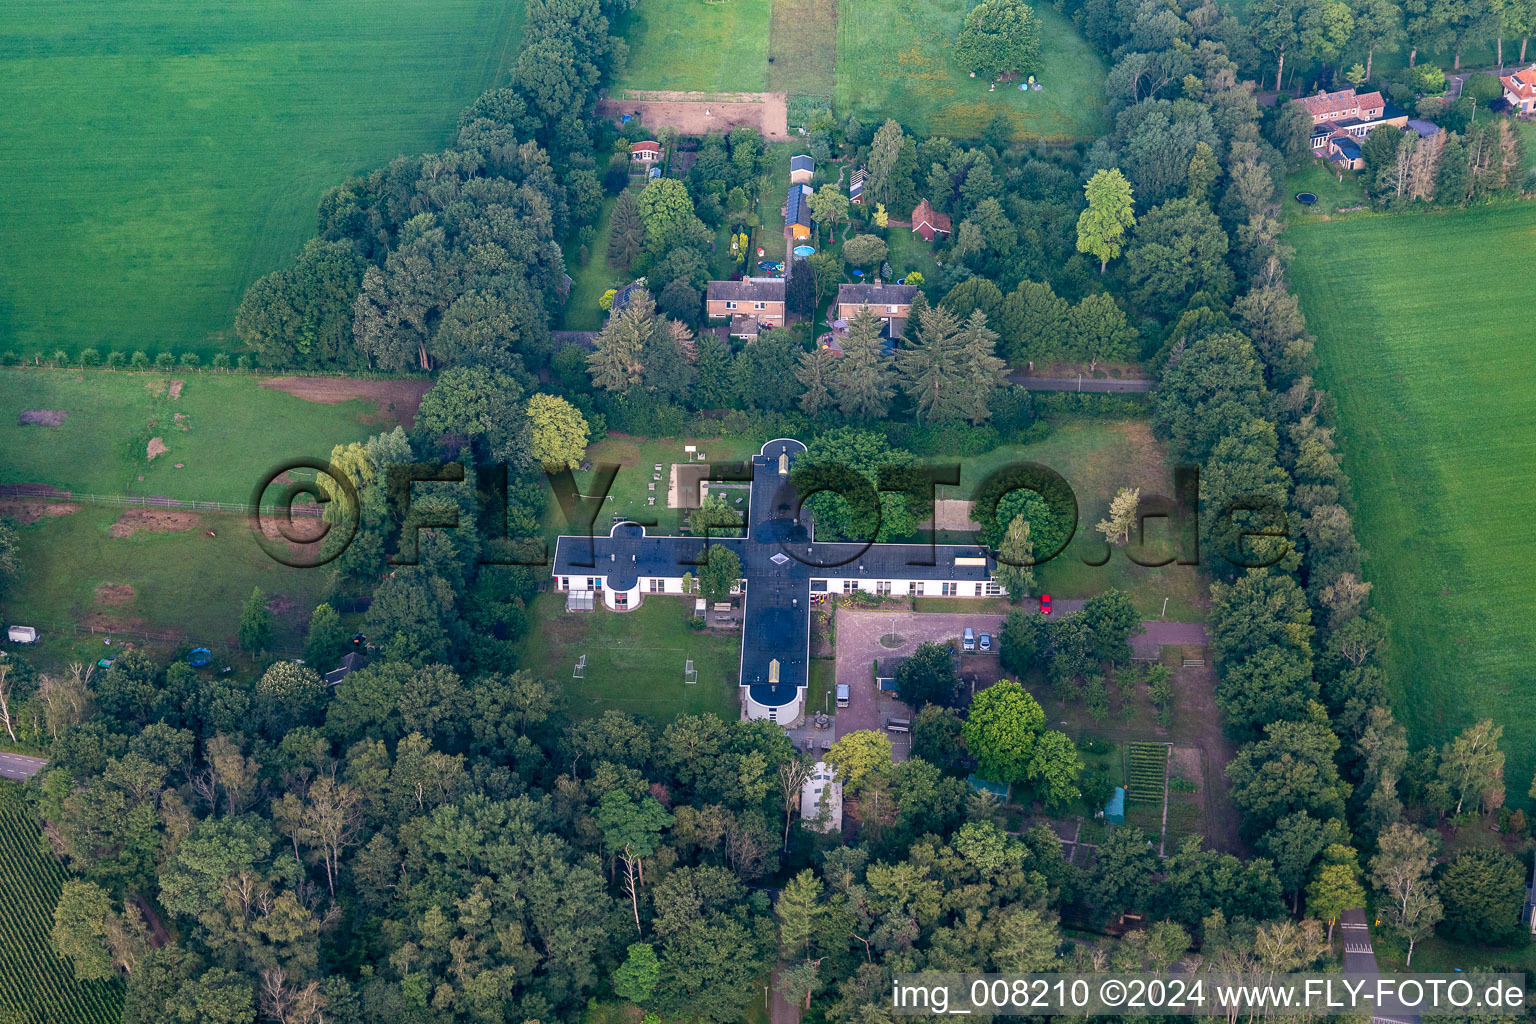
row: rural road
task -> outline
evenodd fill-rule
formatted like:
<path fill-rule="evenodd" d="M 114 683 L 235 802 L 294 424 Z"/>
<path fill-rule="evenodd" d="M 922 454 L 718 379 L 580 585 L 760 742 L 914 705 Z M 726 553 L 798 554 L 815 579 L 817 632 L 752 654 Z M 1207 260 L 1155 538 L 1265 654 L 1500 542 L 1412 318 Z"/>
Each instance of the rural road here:
<path fill-rule="evenodd" d="M 1075 391 L 1099 393 L 1149 393 L 1153 388 L 1154 381 L 1146 379 L 1120 379 L 1061 377 L 1040 377 L 1023 374 L 1014 374 L 1007 378 L 1013 383 L 1033 391 Z"/>
<path fill-rule="evenodd" d="M 46 759 L 14 754 L 0 753 L 0 778 L 24 781 L 36 775 L 47 763 Z"/>
<path fill-rule="evenodd" d="M 1380 973 L 1375 957 L 1365 911 L 1361 907 L 1344 911 L 1340 916 L 1339 926 L 1344 947 L 1343 962 L 1343 972 L 1346 977 L 1375 979 Z M 1404 1009 L 1382 1006 L 1371 1017 L 1372 1024 L 1420 1024 L 1421 1016 Z"/>

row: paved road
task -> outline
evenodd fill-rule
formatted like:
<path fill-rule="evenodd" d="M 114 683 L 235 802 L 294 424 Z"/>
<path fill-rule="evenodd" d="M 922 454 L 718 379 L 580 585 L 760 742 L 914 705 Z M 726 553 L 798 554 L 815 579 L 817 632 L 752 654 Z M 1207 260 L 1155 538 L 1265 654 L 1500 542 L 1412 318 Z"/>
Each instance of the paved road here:
<path fill-rule="evenodd" d="M 1364 909 L 1358 908 L 1344 911 L 1340 916 L 1339 927 L 1344 945 L 1343 968 L 1345 976 L 1356 978 L 1377 978 L 1380 973 L 1374 954 L 1369 927 Z M 1400 1008 L 1382 1007 L 1370 1019 L 1377 1024 L 1420 1024 L 1420 1015 Z"/>
<path fill-rule="evenodd" d="M 1040 377 L 1023 374 L 1013 374 L 1008 378 L 1011 382 L 1033 391 L 1113 393 L 1147 393 L 1153 389 L 1154 381 L 1146 379 L 1119 379 L 1064 377 Z"/>
<path fill-rule="evenodd" d="M 46 759 L 14 754 L 0 753 L 0 778 L 25 781 L 36 775 L 47 763 Z"/>

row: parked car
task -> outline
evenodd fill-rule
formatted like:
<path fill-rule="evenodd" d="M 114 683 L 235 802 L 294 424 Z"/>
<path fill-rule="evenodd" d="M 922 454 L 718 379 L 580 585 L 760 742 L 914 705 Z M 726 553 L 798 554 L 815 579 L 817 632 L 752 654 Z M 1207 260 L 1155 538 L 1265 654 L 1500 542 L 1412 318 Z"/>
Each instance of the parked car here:
<path fill-rule="evenodd" d="M 849 706 L 850 698 L 850 689 L 849 684 L 841 683 L 836 685 L 836 706 L 839 708 L 845 708 Z"/>
<path fill-rule="evenodd" d="M 974 652 L 976 648 L 976 636 L 972 627 L 965 627 L 963 632 L 962 643 L 962 648 L 965 653 Z"/>
<path fill-rule="evenodd" d="M 990 633 L 984 632 L 979 635 L 979 650 L 983 652 L 990 651 L 992 646 L 992 638 Z"/>
<path fill-rule="evenodd" d="M 910 719 L 890 718 L 886 721 L 885 730 L 895 733 L 909 733 L 911 726 Z"/>
<path fill-rule="evenodd" d="M 1050 615 L 1052 610 L 1052 600 L 1050 594 L 1041 594 L 1039 600 L 1041 615 Z"/>

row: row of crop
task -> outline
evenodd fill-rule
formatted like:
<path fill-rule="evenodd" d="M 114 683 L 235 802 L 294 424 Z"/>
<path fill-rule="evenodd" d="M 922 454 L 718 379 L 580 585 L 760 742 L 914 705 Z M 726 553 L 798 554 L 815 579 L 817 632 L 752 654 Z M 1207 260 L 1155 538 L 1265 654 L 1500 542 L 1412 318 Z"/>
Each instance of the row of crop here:
<path fill-rule="evenodd" d="M 1127 796 L 1131 801 L 1152 802 L 1161 802 L 1165 782 L 1168 748 L 1163 744 L 1133 743 L 1128 746 L 1128 777 Z"/>
<path fill-rule="evenodd" d="M 0 1008 L 22 1008 L 25 1020 L 49 1024 L 112 1024 L 121 1017 L 122 989 L 119 983 L 77 982 L 68 963 L 55 954 L 50 937 L 52 914 L 66 871 L 43 848 L 40 831 L 16 783 L 0 782 Z"/>

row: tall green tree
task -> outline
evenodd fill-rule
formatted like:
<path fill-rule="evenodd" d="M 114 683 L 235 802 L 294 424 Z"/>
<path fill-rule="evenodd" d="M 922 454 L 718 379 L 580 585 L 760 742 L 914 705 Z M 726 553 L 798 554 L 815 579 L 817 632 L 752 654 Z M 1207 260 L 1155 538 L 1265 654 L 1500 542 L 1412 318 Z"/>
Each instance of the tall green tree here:
<path fill-rule="evenodd" d="M 965 17 L 954 51 L 962 69 L 986 79 L 994 79 L 1009 71 L 1032 76 L 1040 70 L 1040 29 L 1032 8 L 1021 0 L 981 0 Z"/>
<path fill-rule="evenodd" d="M 861 309 L 849 326 L 832 391 L 840 413 L 852 419 L 865 422 L 883 419 L 888 412 L 894 388 L 895 374 L 891 358 L 885 354 L 881 334 L 881 323 L 870 311 Z"/>
<path fill-rule="evenodd" d="M 921 308 L 914 317 L 917 323 L 911 345 L 898 351 L 897 357 L 902 387 L 912 402 L 918 418 L 923 421 L 940 423 L 955 422 L 963 418 L 963 395 L 962 341 L 957 316 L 942 306 Z"/>
<path fill-rule="evenodd" d="M 272 615 L 267 606 L 265 595 L 260 588 L 254 588 L 244 604 L 237 631 L 237 637 L 241 648 L 252 654 L 258 654 L 265 651 L 270 643 L 272 627 Z"/>
<path fill-rule="evenodd" d="M 1077 224 L 1077 250 L 1095 256 L 1100 260 L 1100 271 L 1102 276 L 1110 260 L 1119 257 L 1126 233 L 1135 223 L 1133 208 L 1133 194 L 1130 183 L 1117 168 L 1097 170 L 1084 188 L 1088 204 L 1079 216 Z"/>

